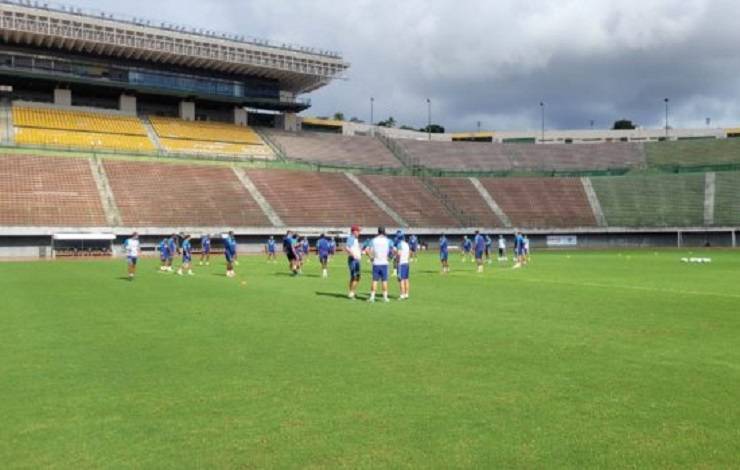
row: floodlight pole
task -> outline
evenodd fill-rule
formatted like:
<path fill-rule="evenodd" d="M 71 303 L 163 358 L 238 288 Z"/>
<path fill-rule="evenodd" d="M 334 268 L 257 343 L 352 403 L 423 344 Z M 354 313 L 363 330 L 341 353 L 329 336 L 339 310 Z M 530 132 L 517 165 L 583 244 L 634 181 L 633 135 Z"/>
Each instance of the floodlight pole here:
<path fill-rule="evenodd" d="M 374 97 L 370 97 L 370 117 L 371 135 L 374 135 Z"/>
<path fill-rule="evenodd" d="M 428 140 L 431 141 L 431 102 L 430 98 L 427 98 L 428 112 L 428 124 L 427 128 L 428 134 Z"/>
<path fill-rule="evenodd" d="M 669 138 L 669 98 L 664 98 L 665 108 L 665 137 L 667 141 Z"/>
<path fill-rule="evenodd" d="M 545 105 L 543 101 L 539 102 L 541 109 L 541 143 L 544 143 L 545 139 Z"/>

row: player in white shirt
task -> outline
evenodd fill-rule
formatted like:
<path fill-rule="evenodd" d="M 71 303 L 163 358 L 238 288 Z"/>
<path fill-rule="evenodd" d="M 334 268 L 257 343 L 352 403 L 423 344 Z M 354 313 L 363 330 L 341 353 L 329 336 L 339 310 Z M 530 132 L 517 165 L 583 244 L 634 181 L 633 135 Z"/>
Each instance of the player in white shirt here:
<path fill-rule="evenodd" d="M 124 242 L 123 246 L 126 253 L 128 268 L 128 276 L 129 280 L 133 280 L 135 275 L 138 258 L 140 254 L 140 243 L 138 233 L 134 232 L 131 237 Z"/>
<path fill-rule="evenodd" d="M 396 253 L 396 257 L 398 260 L 398 278 L 400 286 L 400 293 L 399 300 L 404 300 L 409 298 L 409 266 L 411 255 L 411 251 L 409 243 L 408 244 L 403 236 L 397 244 Z"/>
<path fill-rule="evenodd" d="M 346 242 L 345 249 L 348 255 L 348 266 L 350 275 L 349 286 L 349 292 L 348 297 L 355 300 L 357 287 L 359 283 L 361 275 L 361 265 L 362 253 L 359 242 L 360 228 L 357 224 L 351 227 L 351 233 Z"/>
<path fill-rule="evenodd" d="M 498 244 L 498 255 L 499 253 L 498 260 L 501 261 L 505 261 L 507 260 L 506 251 L 506 243 L 505 239 L 503 235 L 499 235 Z"/>
<path fill-rule="evenodd" d="M 382 283 L 383 295 L 384 302 L 389 302 L 388 293 L 388 270 L 389 260 L 388 255 L 391 248 L 390 240 L 385 236 L 385 227 L 379 227 L 377 236 L 372 241 L 368 250 L 369 254 L 372 258 L 372 278 L 371 293 L 368 302 L 375 302 L 378 281 Z"/>
<path fill-rule="evenodd" d="M 524 256 L 525 264 L 529 264 L 530 262 L 530 244 L 528 236 L 524 236 Z"/>

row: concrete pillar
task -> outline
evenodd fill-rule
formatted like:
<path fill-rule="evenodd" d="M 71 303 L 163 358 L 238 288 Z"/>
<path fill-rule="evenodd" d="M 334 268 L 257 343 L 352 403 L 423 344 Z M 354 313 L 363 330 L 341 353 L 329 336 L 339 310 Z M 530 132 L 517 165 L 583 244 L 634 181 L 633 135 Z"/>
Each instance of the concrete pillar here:
<path fill-rule="evenodd" d="M 119 98 L 119 110 L 128 114 L 136 115 L 137 111 L 137 100 L 136 96 L 131 95 L 121 94 Z"/>
<path fill-rule="evenodd" d="M 682 248 L 683 244 L 683 234 L 680 230 L 677 234 L 677 246 L 678 248 Z"/>
<path fill-rule="evenodd" d="M 71 90 L 65 89 L 56 88 L 54 91 L 54 104 L 60 106 L 72 106 Z"/>
<path fill-rule="evenodd" d="M 736 240 L 737 242 L 737 235 L 735 230 L 733 230 L 732 233 L 732 247 L 735 248 L 737 247 Z"/>
<path fill-rule="evenodd" d="M 195 121 L 195 103 L 191 101 L 181 101 L 179 105 L 179 115 L 181 119 L 189 121 Z"/>
<path fill-rule="evenodd" d="M 248 114 L 245 108 L 239 107 L 234 107 L 234 123 L 239 126 L 248 126 Z"/>
<path fill-rule="evenodd" d="M 283 130 L 290 131 L 300 131 L 300 126 L 298 116 L 294 113 L 284 113 L 283 116 Z"/>

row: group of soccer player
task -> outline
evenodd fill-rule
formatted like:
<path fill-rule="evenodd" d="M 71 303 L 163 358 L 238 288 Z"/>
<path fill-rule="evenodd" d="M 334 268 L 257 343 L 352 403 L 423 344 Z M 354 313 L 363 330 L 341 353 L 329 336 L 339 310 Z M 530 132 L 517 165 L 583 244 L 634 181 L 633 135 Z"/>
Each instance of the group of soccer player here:
<path fill-rule="evenodd" d="M 481 233 L 477 230 L 472 239 L 467 236 L 463 236 L 462 253 L 462 261 L 465 262 L 469 259 L 476 262 L 478 272 L 483 272 L 485 263 L 492 264 L 493 240 L 490 235 Z M 529 254 L 530 250 L 528 237 L 517 231 L 514 240 L 514 268 L 520 268 L 529 262 Z M 440 240 L 440 256 L 442 260 L 443 268 L 443 272 L 449 272 L 447 260 L 448 256 L 447 251 L 447 241 L 444 234 Z M 507 261 L 508 257 L 506 251 L 506 241 L 503 235 L 499 235 L 498 240 L 498 262 Z"/>

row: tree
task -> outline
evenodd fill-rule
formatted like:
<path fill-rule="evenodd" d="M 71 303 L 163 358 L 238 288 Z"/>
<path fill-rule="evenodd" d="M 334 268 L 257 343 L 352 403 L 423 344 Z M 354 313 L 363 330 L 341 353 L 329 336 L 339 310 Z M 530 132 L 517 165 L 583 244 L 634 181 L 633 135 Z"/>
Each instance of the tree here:
<path fill-rule="evenodd" d="M 345 117 L 343 113 L 341 112 L 336 112 L 333 116 L 333 118 L 334 120 L 343 121 L 345 120 Z"/>
<path fill-rule="evenodd" d="M 393 128 L 396 126 L 396 122 L 394 118 L 392 116 L 387 119 L 383 121 L 378 122 L 377 125 L 381 127 Z"/>
<path fill-rule="evenodd" d="M 416 129 L 414 127 L 406 125 L 401 125 L 399 128 L 399 129 L 404 130 L 411 130 L 415 131 Z"/>
<path fill-rule="evenodd" d="M 445 129 L 443 126 L 436 124 L 432 124 L 430 125 L 420 129 L 421 132 L 438 133 L 445 133 Z"/>
<path fill-rule="evenodd" d="M 352 117 L 350 120 L 350 122 L 359 124 L 363 124 L 364 122 L 364 121 L 356 117 Z"/>
<path fill-rule="evenodd" d="M 636 125 L 630 120 L 626 119 L 622 119 L 615 121 L 615 122 L 612 129 L 615 130 L 629 130 L 636 129 Z"/>

